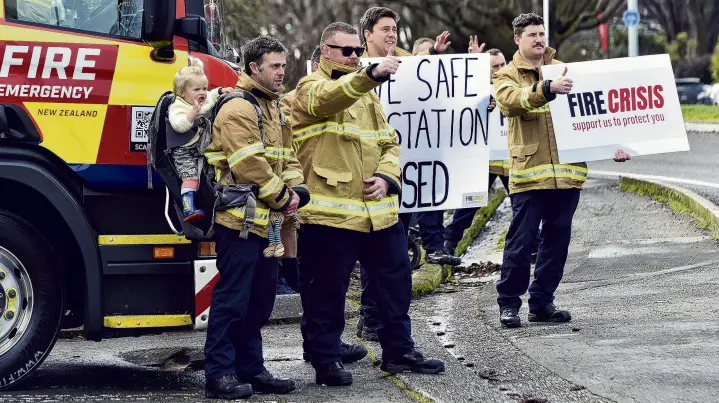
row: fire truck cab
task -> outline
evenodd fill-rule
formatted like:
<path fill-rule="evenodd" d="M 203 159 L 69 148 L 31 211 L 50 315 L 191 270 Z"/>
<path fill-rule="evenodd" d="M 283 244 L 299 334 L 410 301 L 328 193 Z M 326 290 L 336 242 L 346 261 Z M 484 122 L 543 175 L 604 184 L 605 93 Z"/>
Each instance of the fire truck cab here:
<path fill-rule="evenodd" d="M 239 68 L 227 54 L 228 47 L 223 33 L 221 0 L 0 0 L 0 390 L 15 387 L 36 369 L 50 353 L 62 329 L 82 328 L 85 339 L 91 340 L 205 328 L 213 286 L 217 279 L 213 244 L 193 241 L 181 235 L 182 224 L 174 214 L 167 214 L 165 185 L 147 165 L 145 150 L 151 113 L 162 93 L 171 89 L 174 75 L 193 56 L 202 60 L 212 88 L 235 85 Z"/>

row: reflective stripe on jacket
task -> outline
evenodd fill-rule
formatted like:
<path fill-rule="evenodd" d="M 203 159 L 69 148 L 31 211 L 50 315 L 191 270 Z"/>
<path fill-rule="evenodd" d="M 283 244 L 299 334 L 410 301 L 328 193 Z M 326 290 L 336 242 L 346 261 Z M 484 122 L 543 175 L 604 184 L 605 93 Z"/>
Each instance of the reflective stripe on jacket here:
<path fill-rule="evenodd" d="M 505 160 L 494 160 L 490 161 L 489 166 L 489 173 L 504 176 L 509 176 L 509 159 Z"/>

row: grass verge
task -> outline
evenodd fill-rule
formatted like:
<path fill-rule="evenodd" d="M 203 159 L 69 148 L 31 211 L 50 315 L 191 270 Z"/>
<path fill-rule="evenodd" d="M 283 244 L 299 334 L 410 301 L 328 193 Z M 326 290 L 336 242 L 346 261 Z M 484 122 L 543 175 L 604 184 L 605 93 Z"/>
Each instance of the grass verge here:
<path fill-rule="evenodd" d="M 711 237 L 715 240 L 719 240 L 719 221 L 709 209 L 688 195 L 678 190 L 671 187 L 636 179 L 622 177 L 620 180 L 620 189 L 624 191 L 646 196 L 663 203 L 676 212 L 693 219 L 698 228 L 707 230 L 711 233 Z"/>
<path fill-rule="evenodd" d="M 719 123 L 719 106 L 713 105 L 681 105 L 682 112 L 684 121 L 691 122 L 714 123 Z"/>

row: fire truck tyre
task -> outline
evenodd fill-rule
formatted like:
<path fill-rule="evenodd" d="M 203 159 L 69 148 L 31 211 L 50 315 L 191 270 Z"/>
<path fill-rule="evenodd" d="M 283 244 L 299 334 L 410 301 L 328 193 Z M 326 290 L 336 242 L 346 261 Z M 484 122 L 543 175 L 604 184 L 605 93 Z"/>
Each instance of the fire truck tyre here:
<path fill-rule="evenodd" d="M 64 287 L 58 285 L 62 283 L 55 256 L 47 239 L 36 229 L 26 221 L 14 214 L 0 210 L 0 391 L 15 387 L 39 366 L 49 354 L 59 336 L 64 303 Z"/>

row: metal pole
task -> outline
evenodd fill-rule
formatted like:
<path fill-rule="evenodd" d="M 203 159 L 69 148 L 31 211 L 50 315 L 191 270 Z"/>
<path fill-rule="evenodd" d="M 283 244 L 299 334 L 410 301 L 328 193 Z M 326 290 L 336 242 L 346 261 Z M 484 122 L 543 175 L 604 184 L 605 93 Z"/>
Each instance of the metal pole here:
<path fill-rule="evenodd" d="M 634 57 L 638 56 L 638 25 L 634 25 L 629 27 L 628 28 L 628 49 L 629 57 Z M 627 0 L 628 10 L 638 10 L 638 0 Z"/>
<path fill-rule="evenodd" d="M 547 46 L 549 46 L 550 31 L 549 26 L 549 0 L 543 0 L 543 17 L 545 28 L 545 33 L 547 41 Z"/>

